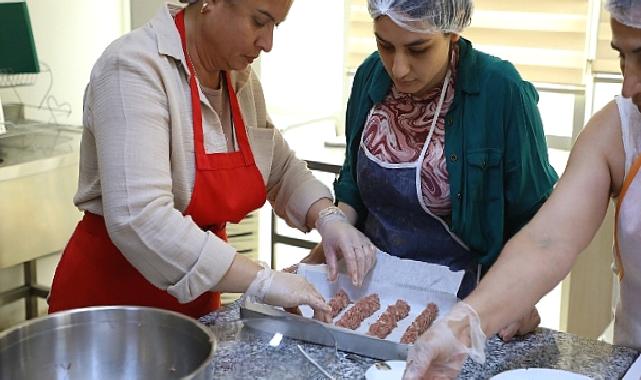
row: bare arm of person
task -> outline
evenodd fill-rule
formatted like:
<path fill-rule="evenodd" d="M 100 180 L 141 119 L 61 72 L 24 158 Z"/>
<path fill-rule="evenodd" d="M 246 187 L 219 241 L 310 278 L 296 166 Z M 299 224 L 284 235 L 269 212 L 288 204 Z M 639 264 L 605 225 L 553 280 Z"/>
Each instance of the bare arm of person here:
<path fill-rule="evenodd" d="M 617 195 L 624 177 L 624 152 L 617 106 L 613 101 L 594 116 L 580 135 L 573 149 L 565 172 L 551 196 L 531 222 L 506 244 L 498 260 L 477 288 L 465 301 L 478 312 L 484 332 L 489 336 L 533 307 L 537 301 L 556 286 L 569 272 L 578 255 L 589 244 L 602 222 L 607 210 L 610 195 Z"/>
<path fill-rule="evenodd" d="M 215 286 L 213 290 L 220 292 L 244 292 L 255 278 L 258 271 L 262 269 L 260 265 L 248 258 L 238 254 L 236 254 L 230 267 L 221 280 Z"/>
<path fill-rule="evenodd" d="M 431 378 L 456 378 L 467 355 L 482 363 L 485 357 L 485 339 L 526 313 L 548 292 L 567 275 L 579 254 L 588 245 L 602 222 L 607 209 L 610 195 L 617 196 L 623 181 L 625 159 L 617 104 L 611 103 L 593 117 L 579 137 L 573 149 L 565 172 L 551 196 L 531 221 L 507 243 L 498 259 L 473 293 L 462 302 L 454 306 L 451 311 L 420 337 L 409 352 L 404 379 Z"/>

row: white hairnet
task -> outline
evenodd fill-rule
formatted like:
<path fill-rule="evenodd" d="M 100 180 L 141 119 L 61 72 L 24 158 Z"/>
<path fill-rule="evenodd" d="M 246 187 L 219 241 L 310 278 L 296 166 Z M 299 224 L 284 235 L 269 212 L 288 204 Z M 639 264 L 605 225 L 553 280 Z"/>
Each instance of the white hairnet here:
<path fill-rule="evenodd" d="M 409 31 L 419 33 L 460 33 L 464 28 L 470 24 L 473 7 L 472 0 L 368 0 L 368 7 L 370 15 L 374 19 L 380 16 L 388 16 L 399 26 Z"/>
<path fill-rule="evenodd" d="M 641 29 L 641 0 L 608 0 L 606 4 L 606 9 L 610 12 L 611 16 L 619 22 L 629 27 Z"/>

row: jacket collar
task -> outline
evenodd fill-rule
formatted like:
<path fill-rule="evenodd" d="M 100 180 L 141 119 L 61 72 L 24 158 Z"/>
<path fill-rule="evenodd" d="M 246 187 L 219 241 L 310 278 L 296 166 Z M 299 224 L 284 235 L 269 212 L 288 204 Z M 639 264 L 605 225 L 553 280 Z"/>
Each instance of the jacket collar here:
<path fill-rule="evenodd" d="M 460 55 L 456 86 L 461 88 L 462 91 L 471 94 L 478 94 L 480 86 L 479 81 L 479 68 L 477 64 L 478 58 L 478 52 L 472 47 L 472 43 L 468 39 L 461 38 L 458 42 Z M 368 92 L 369 96 L 373 103 L 381 103 L 387 94 L 392 84 L 392 80 L 385 69 L 377 53 L 376 53 L 378 61 L 372 71 L 372 79 L 369 86 Z"/>
<path fill-rule="evenodd" d="M 461 90 L 469 94 L 478 94 L 480 91 L 480 70 L 481 68 L 478 64 L 478 56 L 479 54 L 477 50 L 473 48 L 472 43 L 466 39 L 462 38 L 458 41 L 460 52 L 458 79 L 461 84 Z"/>
<path fill-rule="evenodd" d="M 148 25 L 153 31 L 156 36 L 158 51 L 160 54 L 169 56 L 181 61 L 186 68 L 186 64 L 181 42 L 180 37 L 173 18 L 183 7 L 171 4 L 166 4 L 166 6 L 162 6 L 151 20 Z"/>

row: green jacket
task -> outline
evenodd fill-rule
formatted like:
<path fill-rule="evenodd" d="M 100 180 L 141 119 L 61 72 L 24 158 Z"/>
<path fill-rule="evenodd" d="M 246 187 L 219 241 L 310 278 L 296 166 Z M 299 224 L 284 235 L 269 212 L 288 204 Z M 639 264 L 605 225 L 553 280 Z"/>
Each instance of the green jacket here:
<path fill-rule="evenodd" d="M 446 116 L 445 141 L 445 154 L 449 179 L 452 212 L 450 225 L 451 231 L 461 238 L 478 257 L 486 270 L 496 259 L 506 241 L 530 220 L 550 194 L 558 177 L 548 161 L 547 147 L 540 116 L 537 106 L 538 94 L 531 83 L 524 81 L 511 63 L 475 50 L 469 41 L 463 39 L 459 40 L 460 54 L 454 101 Z M 339 176 L 334 184 L 337 201 L 349 204 L 359 213 L 358 227 L 362 227 L 367 211 L 361 200 L 356 177 L 357 154 L 362 133 L 369 112 L 374 105 L 384 100 L 393 84 L 376 51 L 362 63 L 356 73 L 347 107 L 346 122 L 347 147 L 345 160 Z"/>

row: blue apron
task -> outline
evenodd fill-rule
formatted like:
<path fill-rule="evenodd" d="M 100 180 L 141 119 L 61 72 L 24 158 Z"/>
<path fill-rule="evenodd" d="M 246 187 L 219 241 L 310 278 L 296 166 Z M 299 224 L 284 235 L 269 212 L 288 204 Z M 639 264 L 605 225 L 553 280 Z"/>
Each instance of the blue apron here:
<path fill-rule="evenodd" d="M 357 181 L 362 200 L 368 211 L 364 227 L 364 233 L 378 248 L 392 255 L 404 258 L 447 266 L 452 270 L 466 270 L 457 296 L 462 299 L 467 296 L 477 285 L 479 268 L 475 255 L 466 248 L 463 242 L 450 232 L 446 223 L 431 213 L 423 201 L 420 178 L 422 165 L 444 98 L 445 87 L 450 77 L 448 73 L 433 122 L 422 152 L 417 161 L 399 164 L 378 163 L 361 140 L 357 161 Z"/>

